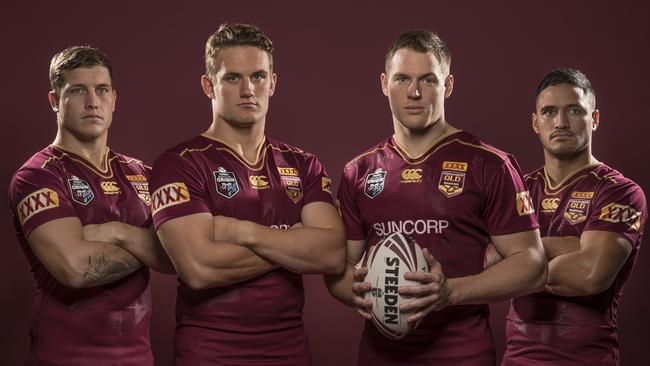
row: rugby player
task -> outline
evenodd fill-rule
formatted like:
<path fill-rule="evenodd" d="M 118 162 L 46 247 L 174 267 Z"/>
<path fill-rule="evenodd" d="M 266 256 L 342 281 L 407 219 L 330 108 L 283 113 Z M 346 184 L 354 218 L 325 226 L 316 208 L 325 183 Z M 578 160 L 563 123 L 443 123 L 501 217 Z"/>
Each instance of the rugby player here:
<path fill-rule="evenodd" d="M 153 215 L 158 234 L 179 275 L 174 365 L 310 365 L 310 356 L 302 320 L 304 297 L 301 273 L 333 274 L 342 272 L 345 261 L 345 238 L 343 225 L 333 202 L 329 179 L 323 166 L 313 154 L 265 136 L 265 128 L 269 99 L 274 93 L 277 81 L 272 62 L 273 44 L 260 29 L 250 25 L 225 23 L 208 38 L 205 52 L 206 72 L 201 79 L 201 85 L 212 106 L 212 123 L 205 132 L 165 152 L 154 164 L 152 179 Z"/>
<path fill-rule="evenodd" d="M 638 254 L 647 215 L 645 196 L 641 188 L 619 172 L 596 159 L 592 153 L 592 136 L 600 124 L 600 114 L 597 108 L 594 88 L 584 73 L 575 69 L 558 69 L 546 74 L 537 87 L 535 112 L 532 113 L 532 128 L 539 138 L 544 151 L 544 165 L 526 175 L 525 181 L 530 191 L 539 220 L 542 240 L 548 260 L 548 278 L 544 291 L 513 299 L 507 318 L 507 347 L 502 365 L 620 365 L 617 313 L 623 287 L 631 272 Z"/>
<path fill-rule="evenodd" d="M 148 187 L 149 168 L 139 160 L 117 153 L 106 146 L 116 102 L 111 63 L 103 53 L 92 47 L 70 47 L 56 54 L 52 59 L 49 72 L 51 87 L 48 98 L 57 119 L 57 134 L 52 144 L 32 156 L 14 175 L 10 185 L 9 193 L 18 238 L 26 255 L 37 284 L 32 309 L 32 321 L 29 332 L 31 340 L 28 365 L 153 365 L 149 332 L 151 312 L 151 301 L 148 266 L 163 272 L 172 272 L 173 268 L 151 228 L 150 197 Z"/>
<path fill-rule="evenodd" d="M 370 322 L 366 322 L 359 349 L 358 365 L 494 365 L 495 353 L 488 321 L 488 302 L 499 301 L 538 290 L 544 284 L 546 263 L 529 195 L 514 157 L 485 143 L 469 133 L 453 127 L 445 120 L 444 101 L 452 95 L 454 78 L 450 71 L 450 52 L 442 39 L 432 32 L 415 30 L 402 33 L 390 46 L 386 54 L 385 72 L 381 74 L 381 87 L 389 102 L 392 113 L 394 134 L 349 162 L 345 168 L 338 194 L 340 208 L 347 231 L 348 247 L 348 263 L 342 275 L 328 277 L 327 282 L 331 293 L 345 304 L 356 308 L 367 320 L 372 302 L 363 298 L 372 285 L 363 281 L 367 268 L 354 269 L 366 250 L 392 231 L 400 231 L 409 235 L 424 248 L 430 272 L 413 272 L 405 274 L 404 278 L 419 281 L 421 285 L 400 287 L 399 294 L 413 297 L 412 301 L 401 305 L 400 311 L 410 313 L 409 321 L 423 320 L 417 329 L 397 342 L 384 337 Z M 505 259 L 493 267 L 483 270 L 486 248 L 491 242 Z"/>

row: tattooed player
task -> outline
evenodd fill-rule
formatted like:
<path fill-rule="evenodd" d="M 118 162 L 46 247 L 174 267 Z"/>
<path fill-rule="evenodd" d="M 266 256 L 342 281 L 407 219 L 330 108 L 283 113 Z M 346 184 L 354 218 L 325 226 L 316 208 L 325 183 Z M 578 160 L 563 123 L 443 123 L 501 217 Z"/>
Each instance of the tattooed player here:
<path fill-rule="evenodd" d="M 27 257 L 37 284 L 30 330 L 31 344 L 28 364 L 87 365 L 149 365 L 153 363 L 149 338 L 149 324 L 151 309 L 148 266 L 161 271 L 174 270 L 148 226 L 151 222 L 147 167 L 141 161 L 116 153 L 107 147 L 107 136 L 116 102 L 110 61 L 99 50 L 88 47 L 71 47 L 56 54 L 51 61 L 49 102 L 57 117 L 57 134 L 52 144 L 32 156 L 13 176 L 9 193 L 19 240 Z"/>

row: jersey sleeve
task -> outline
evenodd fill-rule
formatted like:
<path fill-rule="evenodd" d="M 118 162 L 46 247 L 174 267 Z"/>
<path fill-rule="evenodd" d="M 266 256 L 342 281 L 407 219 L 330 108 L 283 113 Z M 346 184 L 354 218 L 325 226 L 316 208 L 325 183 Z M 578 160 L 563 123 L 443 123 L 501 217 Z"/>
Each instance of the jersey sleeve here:
<path fill-rule="evenodd" d="M 32 231 L 43 224 L 56 219 L 67 217 L 79 217 L 72 204 L 67 193 L 67 185 L 61 177 L 46 169 L 28 168 L 17 172 L 11 182 L 9 190 L 9 196 L 14 216 L 26 239 Z"/>
<path fill-rule="evenodd" d="M 486 175 L 484 185 L 485 197 L 483 217 L 490 235 L 504 235 L 537 229 L 539 227 L 530 193 L 524 184 L 521 172 L 513 157 L 503 160 L 499 167 L 486 167 L 484 174 Z"/>
<path fill-rule="evenodd" d="M 333 201 L 331 189 L 331 180 L 327 174 L 323 165 L 315 156 L 311 155 L 306 161 L 307 165 L 307 172 L 305 182 L 303 201 L 303 206 L 313 202 L 325 202 L 333 204 Z"/>
<path fill-rule="evenodd" d="M 345 226 L 348 240 L 362 240 L 366 239 L 366 233 L 363 226 L 360 213 L 355 198 L 357 194 L 356 190 L 355 177 L 356 173 L 354 168 L 346 167 L 343 174 L 338 190 L 337 199 L 337 204 Z"/>
<path fill-rule="evenodd" d="M 646 201 L 644 193 L 640 187 L 632 182 L 619 183 L 607 184 L 598 191 L 596 196 L 593 201 L 593 206 L 590 212 L 590 216 L 583 230 L 597 230 L 608 231 L 618 233 L 630 240 L 633 245 L 638 242 L 644 228 L 647 217 L 647 210 Z"/>
<path fill-rule="evenodd" d="M 165 222 L 172 219 L 202 212 L 211 212 L 207 203 L 208 199 L 206 183 L 202 173 L 192 161 L 172 152 L 165 152 L 155 163 L 151 172 L 152 212 L 154 225 L 156 230 Z"/>

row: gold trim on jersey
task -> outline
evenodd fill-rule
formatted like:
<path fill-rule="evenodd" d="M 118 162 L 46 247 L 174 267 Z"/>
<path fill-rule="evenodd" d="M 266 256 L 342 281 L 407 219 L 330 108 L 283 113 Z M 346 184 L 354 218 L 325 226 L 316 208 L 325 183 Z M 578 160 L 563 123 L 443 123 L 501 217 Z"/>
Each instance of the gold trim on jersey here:
<path fill-rule="evenodd" d="M 207 150 L 214 145 L 210 144 L 203 148 L 186 148 L 182 150 L 180 154 L 179 152 L 179 156 L 183 156 L 185 153 L 190 152 L 197 152 L 195 151 L 202 152 Z"/>
<path fill-rule="evenodd" d="M 407 153 L 401 151 L 401 150 L 398 144 L 393 145 L 389 141 L 378 147 L 363 153 L 355 157 L 346 164 L 346 168 L 355 161 L 367 155 L 380 150 L 384 150 L 388 147 L 393 149 L 402 159 L 407 165 L 418 165 L 425 161 L 432 155 L 442 148 L 448 145 L 456 142 L 469 147 L 475 148 L 489 152 L 497 156 L 503 160 L 507 159 L 507 155 L 498 152 L 486 147 L 463 141 L 461 139 L 455 138 L 455 139 L 439 144 L 437 147 L 426 154 L 422 157 L 415 161 L 411 161 Z M 462 129 L 451 134 L 451 135 L 462 132 Z"/>
<path fill-rule="evenodd" d="M 555 186 L 552 185 L 545 166 L 542 171 L 536 172 L 533 176 L 528 176 L 526 180 L 531 179 L 536 180 L 540 177 L 544 183 L 544 191 L 545 195 L 556 195 L 568 188 L 578 181 L 583 179 L 591 175 L 600 180 L 608 179 L 614 183 L 618 182 L 610 177 L 600 176 L 592 170 L 588 172 L 583 172 L 587 169 L 592 169 L 603 164 L 599 162 L 595 164 L 591 164 L 577 170 L 565 178 Z M 579 192 L 586 194 L 590 192 Z M 580 175 L 578 174 L 582 172 L 585 174 Z"/>
<path fill-rule="evenodd" d="M 104 170 L 97 167 L 91 162 L 75 153 L 67 150 L 57 145 L 51 145 L 54 149 L 60 150 L 62 156 L 54 156 L 47 159 L 40 168 L 45 168 L 50 161 L 60 160 L 67 156 L 71 160 L 83 165 L 102 178 L 107 179 L 113 178 L 114 174 L 111 164 L 113 160 L 118 159 L 118 163 L 130 164 L 134 162 L 144 165 L 141 160 L 130 158 L 132 159 L 121 160 L 120 156 L 116 155 L 110 158 L 107 158 L 110 148 L 106 147 L 105 157 L 102 159 L 104 163 Z"/>
<path fill-rule="evenodd" d="M 203 132 L 202 136 L 211 140 L 216 141 L 224 145 L 232 151 L 225 150 L 222 148 L 217 148 L 217 150 L 222 150 L 227 151 L 230 153 L 243 163 L 248 166 L 257 166 L 260 162 L 260 156 L 263 152 L 265 156 L 266 150 L 264 147 L 266 144 L 266 136 L 262 136 L 264 137 L 256 149 L 255 157 L 255 161 L 253 162 L 248 161 L 245 157 L 238 153 L 236 149 L 232 146 L 226 142 L 217 138 L 210 136 Z M 264 159 L 263 155 L 261 158 Z"/>

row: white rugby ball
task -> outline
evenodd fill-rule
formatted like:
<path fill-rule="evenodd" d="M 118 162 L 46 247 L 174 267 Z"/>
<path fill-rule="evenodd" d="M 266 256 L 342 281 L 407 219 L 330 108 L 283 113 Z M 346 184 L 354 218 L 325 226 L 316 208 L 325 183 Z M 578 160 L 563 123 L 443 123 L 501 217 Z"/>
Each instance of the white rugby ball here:
<path fill-rule="evenodd" d="M 371 314 L 375 325 L 382 334 L 391 339 L 400 339 L 417 327 L 418 323 L 408 323 L 407 319 L 412 314 L 401 314 L 399 307 L 402 303 L 409 301 L 409 298 L 398 294 L 398 287 L 405 285 L 419 285 L 417 281 L 406 280 L 403 276 L 405 272 L 429 271 L 428 265 L 422 253 L 422 249 L 412 238 L 400 232 L 394 232 L 385 237 L 375 246 L 374 251 L 367 253 L 361 265 L 369 269 L 364 281 L 372 283 L 372 289 L 366 294 L 366 298 L 373 302 Z"/>

